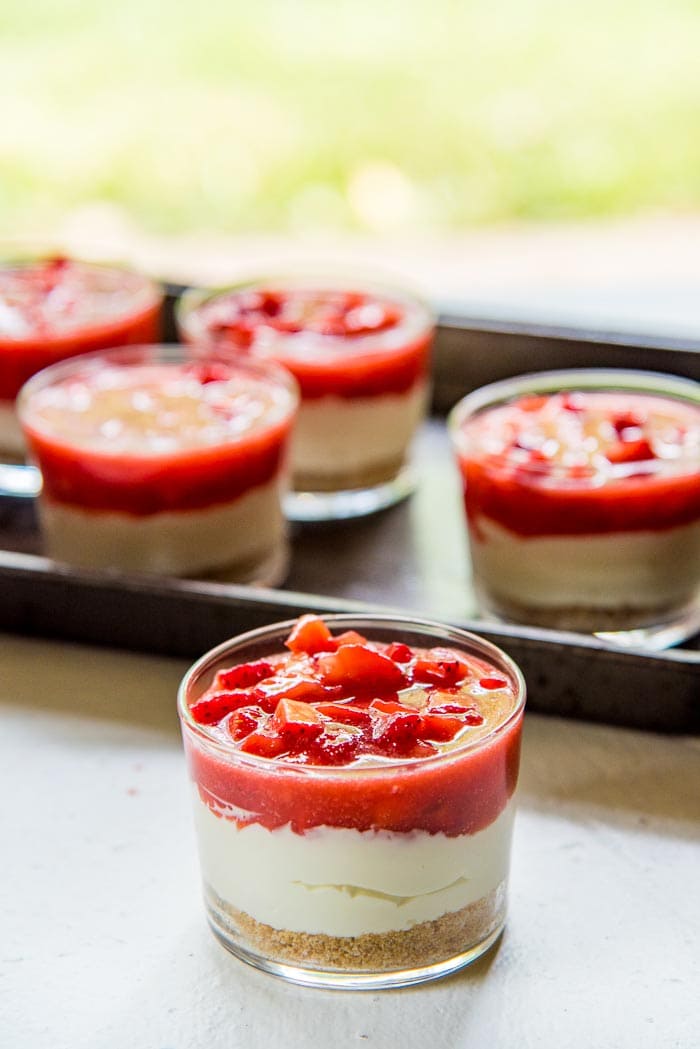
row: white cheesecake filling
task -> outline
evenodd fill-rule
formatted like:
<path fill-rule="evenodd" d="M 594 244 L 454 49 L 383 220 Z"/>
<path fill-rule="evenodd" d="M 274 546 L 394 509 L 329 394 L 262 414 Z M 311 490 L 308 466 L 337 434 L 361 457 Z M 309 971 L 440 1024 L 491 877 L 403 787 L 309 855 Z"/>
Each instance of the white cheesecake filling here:
<path fill-rule="evenodd" d="M 10 454 L 14 457 L 23 457 L 26 451 L 26 446 L 17 415 L 14 401 L 0 400 L 0 453 Z"/>
<path fill-rule="evenodd" d="M 305 474 L 332 475 L 355 472 L 395 460 L 402 460 L 413 435 L 425 415 L 429 390 L 427 382 L 419 382 L 404 393 L 352 398 L 329 396 L 301 400 L 292 441 L 292 461 L 294 471 Z"/>
<path fill-rule="evenodd" d="M 40 520 L 47 556 L 89 569 L 117 568 L 127 571 L 180 575 L 211 570 L 240 563 L 247 565 L 270 554 L 285 538 L 285 525 L 280 504 L 280 483 L 276 479 L 243 493 L 232 502 L 205 508 L 138 516 L 120 512 L 82 509 L 41 498 L 39 504 Z"/>
<path fill-rule="evenodd" d="M 481 515 L 478 519 L 478 538 L 470 528 L 470 548 L 474 576 L 493 596 L 524 605 L 544 607 L 571 606 L 610 609 L 621 607 L 651 608 L 685 603 L 700 584 L 700 522 L 658 531 L 620 532 L 598 535 L 522 537 Z"/>
<path fill-rule="evenodd" d="M 256 823 L 241 826 L 226 816 L 226 806 L 222 804 L 215 814 L 194 789 L 194 805 L 203 880 L 223 902 L 274 928 L 303 933 L 349 936 L 407 930 L 418 923 L 433 920 L 483 898 L 507 879 L 515 802 L 511 801 L 491 825 L 475 834 L 452 837 L 420 831 L 401 833 L 322 826 L 297 835 L 288 825 L 270 830 Z"/>

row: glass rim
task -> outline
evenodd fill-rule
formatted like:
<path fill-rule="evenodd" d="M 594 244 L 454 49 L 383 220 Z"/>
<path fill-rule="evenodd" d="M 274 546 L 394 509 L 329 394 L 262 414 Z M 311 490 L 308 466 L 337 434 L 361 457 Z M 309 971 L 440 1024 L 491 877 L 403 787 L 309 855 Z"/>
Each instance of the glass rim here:
<path fill-rule="evenodd" d="M 506 404 L 521 395 L 587 391 L 645 393 L 673 399 L 700 407 L 700 385 L 693 379 L 668 373 L 635 369 L 613 368 L 569 368 L 525 373 L 481 386 L 460 398 L 449 411 L 446 422 L 449 436 L 453 446 L 458 453 L 466 452 L 462 427 L 467 420 L 488 409 Z"/>
<path fill-rule="evenodd" d="M 279 759 L 244 753 L 219 739 L 192 718 L 188 702 L 189 688 L 199 675 L 215 666 L 227 654 L 251 642 L 284 638 L 297 622 L 297 618 L 277 622 L 239 634 L 210 649 L 187 670 L 178 687 L 177 708 L 182 729 L 229 763 L 241 764 L 261 772 L 276 772 L 315 778 L 381 777 L 400 769 L 422 769 L 461 760 L 466 754 L 482 749 L 504 734 L 523 714 L 526 701 L 526 681 L 520 668 L 514 660 L 498 646 L 477 634 L 459 627 L 433 620 L 391 613 L 328 613 L 321 616 L 328 626 L 356 627 L 362 624 L 388 628 L 392 626 L 412 629 L 441 641 L 454 641 L 453 648 L 460 643 L 469 654 L 482 655 L 509 674 L 516 691 L 516 704 L 507 717 L 479 739 L 467 742 L 448 751 L 422 758 L 384 759 L 378 765 L 345 766 L 303 765 Z M 477 651 L 468 649 L 471 644 Z"/>
<path fill-rule="evenodd" d="M 126 369 L 130 366 L 189 363 L 222 363 L 233 371 L 246 372 L 261 380 L 277 382 L 288 394 L 289 401 L 282 419 L 292 418 L 298 408 L 300 395 L 298 383 L 288 369 L 274 361 L 245 357 L 224 360 L 213 351 L 204 355 L 193 353 L 192 348 L 180 343 L 136 343 L 101 349 L 64 358 L 49 365 L 32 375 L 23 385 L 17 395 L 15 407 L 20 423 L 45 434 L 54 435 L 54 427 L 46 428 L 31 422 L 31 399 L 42 390 L 84 372 L 88 375 L 97 374 L 105 363 Z M 238 443 L 237 439 L 219 443 L 228 445 Z M 146 457 L 144 452 L 139 458 Z"/>
<path fill-rule="evenodd" d="M 409 334 L 416 337 L 429 333 L 437 323 L 436 311 L 418 291 L 403 288 L 400 284 L 348 269 L 339 269 L 335 272 L 323 271 L 319 268 L 297 269 L 293 272 L 275 271 L 259 274 L 229 283 L 208 287 L 189 287 L 177 300 L 174 311 L 176 324 L 180 332 L 187 337 L 197 341 L 206 341 L 208 337 L 207 327 L 198 319 L 198 309 L 214 300 L 268 286 L 277 286 L 312 290 L 316 289 L 341 292 L 350 290 L 384 297 L 391 302 L 412 307 L 419 314 Z M 324 336 L 324 338 L 341 341 L 348 336 Z M 374 336 L 371 332 L 358 338 L 370 339 Z M 291 336 L 279 333 L 280 340 Z M 391 330 L 401 330 L 401 323 Z M 381 349 L 373 352 L 381 353 L 387 350 Z M 364 350 L 368 355 L 374 351 Z"/>

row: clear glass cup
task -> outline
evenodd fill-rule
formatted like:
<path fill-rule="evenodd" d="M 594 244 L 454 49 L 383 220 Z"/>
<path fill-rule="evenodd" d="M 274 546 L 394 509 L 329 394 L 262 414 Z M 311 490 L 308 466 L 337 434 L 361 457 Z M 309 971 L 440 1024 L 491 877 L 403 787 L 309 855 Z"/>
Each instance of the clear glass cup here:
<path fill-rule="evenodd" d="M 22 385 L 37 372 L 65 358 L 110 347 L 157 342 L 161 335 L 162 287 L 145 275 L 124 267 L 54 256 L 5 260 L 0 262 L 0 451 L 19 459 L 26 452 L 15 410 L 15 399 Z"/>
<path fill-rule="evenodd" d="M 40 471 L 39 518 L 47 555 L 78 567 L 183 576 L 215 575 L 227 581 L 273 585 L 283 578 L 288 562 L 287 528 L 281 504 L 288 480 L 288 448 L 298 400 L 297 386 L 289 373 L 270 362 L 242 361 L 226 363 L 193 357 L 185 346 L 149 345 L 120 348 L 72 358 L 41 371 L 24 385 L 18 399 L 18 411 L 30 454 Z"/>
<path fill-rule="evenodd" d="M 513 687 L 513 705 L 485 725 L 483 734 L 450 750 L 421 759 L 385 758 L 374 764 L 335 766 L 301 765 L 242 752 L 194 720 L 189 708 L 211 684 L 218 670 L 282 653 L 293 622 L 277 623 L 233 638 L 204 655 L 188 672 L 180 687 L 178 705 L 193 797 L 206 911 L 213 932 L 227 949 L 253 966 L 300 984 L 336 988 L 380 988 L 415 983 L 439 977 L 471 963 L 496 942 L 504 925 L 525 684 L 518 667 L 494 645 L 460 629 L 411 617 L 343 614 L 323 617 L 333 633 L 356 629 L 372 641 L 397 641 L 422 649 L 444 646 L 487 663 Z"/>
<path fill-rule="evenodd" d="M 447 421 L 463 484 L 471 559 L 478 602 L 484 614 L 500 620 L 592 633 L 619 644 L 660 648 L 685 640 L 700 628 L 700 386 L 691 380 L 661 374 L 619 369 L 583 369 L 528 374 L 482 387 L 460 400 Z M 513 422 L 513 402 L 525 405 Z M 587 397 L 590 411 L 582 408 Z"/>
<path fill-rule="evenodd" d="M 427 410 L 430 382 L 430 358 L 435 320 L 427 306 L 412 295 L 360 279 L 316 275 L 267 277 L 215 291 L 190 291 L 182 297 L 175 314 L 182 339 L 211 351 L 240 354 L 259 359 L 274 359 L 292 372 L 300 385 L 301 399 L 292 448 L 292 489 L 285 503 L 289 518 L 301 521 L 350 518 L 374 512 L 407 497 L 415 486 L 409 463 L 410 444 Z M 293 306 L 280 307 L 283 298 Z"/>

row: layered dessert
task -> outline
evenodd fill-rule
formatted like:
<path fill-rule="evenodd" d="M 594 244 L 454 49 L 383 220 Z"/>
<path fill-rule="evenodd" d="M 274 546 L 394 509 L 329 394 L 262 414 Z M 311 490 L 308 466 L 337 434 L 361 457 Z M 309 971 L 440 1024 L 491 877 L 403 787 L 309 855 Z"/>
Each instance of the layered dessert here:
<path fill-rule="evenodd" d="M 433 319 L 424 305 L 406 296 L 379 290 L 347 290 L 337 286 L 289 281 L 251 284 L 212 294 L 185 296 L 178 316 L 182 333 L 190 341 L 225 351 L 278 361 L 293 373 L 301 389 L 301 403 L 292 452 L 293 484 L 298 491 L 325 492 L 368 488 L 392 481 L 403 467 L 412 437 L 426 410 Z"/>
<path fill-rule="evenodd" d="M 157 341 L 160 335 L 161 289 L 152 281 L 137 273 L 117 267 L 94 264 L 57 257 L 26 262 L 0 264 L 0 450 L 18 456 L 23 455 L 24 447 L 14 408 L 15 399 L 24 382 L 41 369 L 67 357 L 108 347 Z"/>
<path fill-rule="evenodd" d="M 599 378 L 593 370 L 573 377 L 553 373 L 494 385 L 469 396 L 452 414 L 451 428 L 462 478 L 474 576 L 485 606 L 506 618 L 549 626 L 598 631 L 623 631 L 666 625 L 695 605 L 700 583 L 700 396 L 696 383 L 640 373 L 615 373 Z"/>
<path fill-rule="evenodd" d="M 286 476 L 287 449 L 298 397 L 292 378 L 272 365 L 194 361 L 178 347 L 147 346 L 80 357 L 44 370 L 23 387 L 18 405 L 28 447 L 42 474 L 40 520 L 48 555 L 78 566 L 183 575 L 224 570 L 235 581 L 278 581 L 287 548 L 281 502 Z"/>
<path fill-rule="evenodd" d="M 470 634 L 408 619 L 304 616 L 297 621 L 255 631 L 213 651 L 193 668 L 180 689 L 180 712 L 191 779 L 207 910 L 214 930 L 230 950 L 257 966 L 303 982 L 339 986 L 375 986 L 412 982 L 453 970 L 474 959 L 494 942 L 504 922 L 524 688 L 519 672 L 501 651 Z"/>

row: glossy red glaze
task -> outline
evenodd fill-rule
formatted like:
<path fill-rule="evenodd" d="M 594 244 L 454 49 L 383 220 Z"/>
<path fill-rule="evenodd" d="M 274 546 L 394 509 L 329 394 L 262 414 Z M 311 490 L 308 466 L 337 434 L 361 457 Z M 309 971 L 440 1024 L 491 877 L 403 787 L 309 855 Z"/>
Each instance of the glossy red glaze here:
<path fill-rule="evenodd" d="M 409 688 L 420 693 L 418 707 L 404 704 L 383 669 L 376 688 L 363 675 L 372 659 L 360 657 L 359 646 L 352 642 L 337 649 L 360 667 L 361 681 L 353 684 L 346 675 L 334 701 L 291 700 L 277 682 L 295 682 L 301 672 L 326 688 L 326 654 L 294 652 L 274 658 L 276 671 L 251 689 L 251 707 L 241 707 L 238 695 L 231 697 L 229 717 L 224 696 L 217 700 L 215 691 L 223 677 L 220 670 L 212 687 L 190 705 L 192 716 L 211 731 L 212 747 L 185 731 L 185 744 L 191 773 L 203 800 L 219 815 L 222 802 L 232 807 L 239 823 L 258 822 L 270 829 L 289 823 L 298 833 L 317 826 L 347 827 L 361 830 L 378 829 L 405 832 L 417 829 L 450 835 L 473 833 L 490 824 L 502 811 L 515 788 L 518 770 L 522 712 L 514 716 L 513 687 L 486 661 L 461 655 L 462 679 L 449 690 L 455 702 L 446 703 L 446 688 L 428 681 L 424 672 L 416 677 L 416 666 L 443 663 L 449 649 L 411 650 L 411 662 L 395 668 Z M 477 708 L 486 691 L 482 682 L 500 683 L 507 698 L 504 707 L 492 708 L 486 736 L 469 738 L 485 721 Z M 373 645 L 370 640 L 366 651 L 389 663 L 391 649 L 405 658 L 407 645 Z M 321 634 L 307 618 L 292 634 L 293 646 L 306 635 L 312 648 Z M 274 693 L 278 700 L 273 714 L 263 715 L 258 701 L 261 693 Z M 210 714 L 219 701 L 222 721 L 213 727 Z"/>
<path fill-rule="evenodd" d="M 121 315 L 104 321 L 92 320 L 76 324 L 65 330 L 53 329 L 42 320 L 37 320 L 35 329 L 28 337 L 12 338 L 0 332 L 0 400 L 14 400 L 22 385 L 34 374 L 59 360 L 102 349 L 126 345 L 157 343 L 161 337 L 162 319 L 162 296 L 156 295 L 154 299 L 144 305 L 141 296 L 136 308 L 129 309 Z M 58 272 L 73 265 L 69 260 L 54 260 L 43 265 L 49 269 L 53 266 Z M 41 273 L 33 268 L 28 268 L 28 280 L 41 281 Z M 48 281 L 45 291 L 52 291 L 52 284 Z"/>
<path fill-rule="evenodd" d="M 45 497 L 56 502 L 92 510 L 106 510 L 142 516 L 161 512 L 200 509 L 232 501 L 252 488 L 272 480 L 282 467 L 291 426 L 288 422 L 272 426 L 237 443 L 207 448 L 181 450 L 173 454 L 140 456 L 92 452 L 62 444 L 25 425 L 25 434 L 32 454 L 43 472 Z"/>
<path fill-rule="evenodd" d="M 225 348 L 275 360 L 286 367 L 297 379 L 303 400 L 326 396 L 353 398 L 405 393 L 428 375 L 433 334 L 431 325 L 419 334 L 400 335 L 405 312 L 402 304 L 361 292 L 314 291 L 289 289 L 265 289 L 223 293 L 199 307 L 199 323 L 219 352 Z M 304 356 L 304 335 L 312 336 L 315 349 L 327 342 L 327 356 L 317 352 Z M 376 313 L 376 323 L 353 323 L 352 318 L 368 307 Z M 258 333 L 265 329 L 272 339 L 258 340 Z M 394 332 L 397 337 L 388 343 L 385 336 Z"/>
<path fill-rule="evenodd" d="M 489 518 L 520 536 L 605 534 L 624 531 L 663 530 L 700 521 L 700 461 L 689 434 L 700 431 L 700 407 L 680 403 L 676 409 L 678 420 L 674 435 L 673 401 L 644 394 L 574 392 L 564 395 L 529 397 L 484 412 L 464 425 L 473 447 L 457 453 L 462 478 L 465 508 L 477 538 L 482 517 Z M 498 443 L 502 425 L 502 452 L 482 452 L 480 431 L 487 432 L 490 447 Z M 567 466 L 567 456 L 581 460 Z"/>
<path fill-rule="evenodd" d="M 258 822 L 270 829 L 289 823 L 298 834 L 317 826 L 345 827 L 360 830 L 383 830 L 406 833 L 415 830 L 454 835 L 475 833 L 495 821 L 515 790 L 519 766 L 521 718 L 517 718 L 497 737 L 457 757 L 408 762 L 364 776 L 351 768 L 334 777 L 308 773 L 304 768 L 292 769 L 273 763 L 268 769 L 259 762 L 248 764 L 223 760 L 195 745 L 186 735 L 185 744 L 191 775 L 198 787 L 202 800 L 216 811 L 216 803 L 225 803 L 252 814 L 241 822 Z"/>

